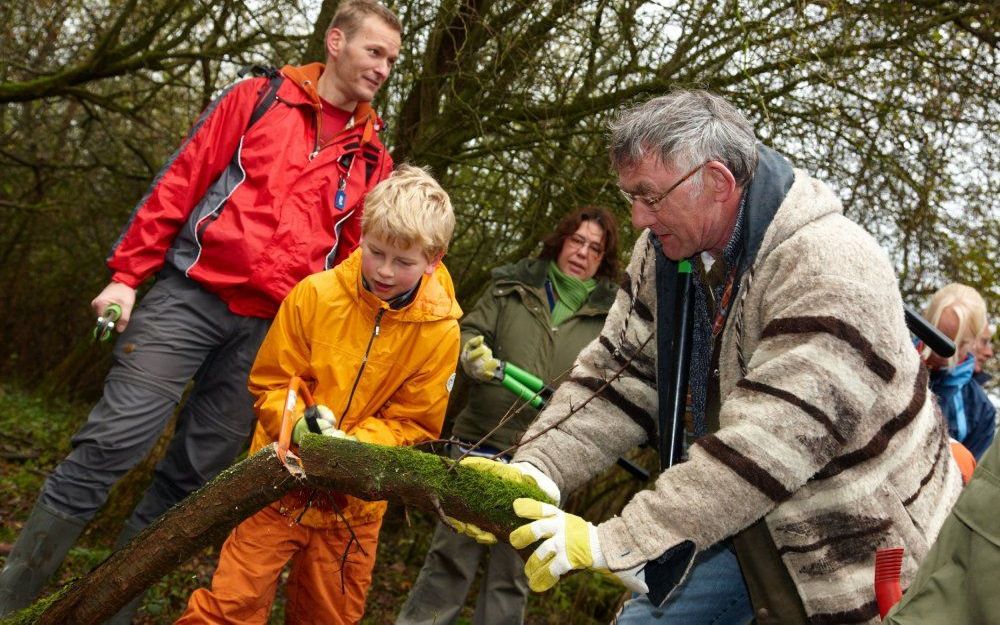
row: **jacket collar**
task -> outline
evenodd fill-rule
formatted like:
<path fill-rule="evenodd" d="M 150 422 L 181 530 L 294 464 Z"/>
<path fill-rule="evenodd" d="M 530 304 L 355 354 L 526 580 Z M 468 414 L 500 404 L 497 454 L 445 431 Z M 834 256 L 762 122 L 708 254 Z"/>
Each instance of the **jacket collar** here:
<path fill-rule="evenodd" d="M 389 304 L 363 287 L 361 277 L 361 261 L 362 251 L 359 247 L 335 269 L 346 292 L 350 294 L 359 305 L 372 311 L 385 309 L 386 316 L 404 322 L 422 322 L 461 318 L 462 311 L 456 299 L 450 274 L 443 263 L 439 263 L 433 274 L 423 276 L 416 295 L 409 304 L 399 309 L 392 309 Z"/>
<path fill-rule="evenodd" d="M 543 289 L 547 279 L 549 259 L 527 258 L 514 263 L 496 268 L 490 273 L 498 286 L 519 284 L 537 289 Z M 584 314 L 606 314 L 614 301 L 617 289 L 610 280 L 605 277 L 597 277 L 597 285 L 578 312 Z"/>
<path fill-rule="evenodd" d="M 281 74 L 298 87 L 287 99 L 291 104 L 300 105 L 308 105 L 319 115 L 322 110 L 322 103 L 316 87 L 326 65 L 318 62 L 300 66 L 285 65 L 281 70 Z M 348 129 L 358 127 L 362 128 L 361 143 L 368 143 L 376 133 L 382 130 L 385 125 L 372 108 L 370 102 L 359 102 L 356 106 Z"/>
<path fill-rule="evenodd" d="M 787 160 L 775 151 L 760 146 L 761 162 L 747 191 L 749 215 L 744 269 L 766 256 L 774 249 L 808 224 L 833 214 L 843 214 L 842 204 L 832 189 L 801 170 L 793 170 Z"/>
<path fill-rule="evenodd" d="M 744 245 L 740 270 L 744 270 L 752 265 L 760 249 L 766 232 L 794 182 L 794 172 L 788 160 L 774 149 L 758 144 L 758 165 L 745 193 L 745 221 L 743 225 Z"/>

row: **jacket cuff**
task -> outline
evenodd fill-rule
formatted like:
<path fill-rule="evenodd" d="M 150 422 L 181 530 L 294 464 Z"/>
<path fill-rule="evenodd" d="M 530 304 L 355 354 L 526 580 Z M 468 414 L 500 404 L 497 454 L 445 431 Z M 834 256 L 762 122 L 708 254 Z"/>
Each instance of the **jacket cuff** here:
<path fill-rule="evenodd" d="M 132 275 L 119 271 L 115 271 L 111 277 L 111 281 L 123 284 L 137 290 L 139 285 L 143 282 L 143 280 Z"/>
<path fill-rule="evenodd" d="M 661 606 L 690 571 L 697 549 L 694 542 L 690 540 L 681 540 L 659 554 L 651 555 L 642 551 L 630 532 L 624 520 L 620 517 L 615 517 L 598 526 L 598 539 L 609 570 L 620 571 L 642 567 L 644 581 L 647 585 L 649 599 L 654 606 Z"/>
<path fill-rule="evenodd" d="M 541 453 L 535 453 L 535 450 L 530 448 L 526 450 L 519 448 L 514 454 L 510 461 L 512 463 L 524 462 L 530 464 L 549 477 L 561 492 L 565 492 L 565 483 L 559 470 L 558 464 L 549 461 L 548 457 Z"/>
<path fill-rule="evenodd" d="M 598 525 L 598 536 L 604 556 L 607 562 L 607 566 L 611 571 L 629 569 L 647 562 L 653 558 L 643 551 L 633 537 L 623 517 L 614 517 Z"/>

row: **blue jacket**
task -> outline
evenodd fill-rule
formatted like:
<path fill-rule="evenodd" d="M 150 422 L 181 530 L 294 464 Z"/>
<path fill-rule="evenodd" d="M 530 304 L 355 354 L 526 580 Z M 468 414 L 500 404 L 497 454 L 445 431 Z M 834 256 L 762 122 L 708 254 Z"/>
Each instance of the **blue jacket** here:
<path fill-rule="evenodd" d="M 970 354 L 964 361 L 955 367 L 931 371 L 930 386 L 937 398 L 942 411 L 947 419 L 950 436 L 965 445 L 978 461 L 992 442 L 995 430 L 996 411 L 980 384 L 973 379 L 974 357 Z"/>

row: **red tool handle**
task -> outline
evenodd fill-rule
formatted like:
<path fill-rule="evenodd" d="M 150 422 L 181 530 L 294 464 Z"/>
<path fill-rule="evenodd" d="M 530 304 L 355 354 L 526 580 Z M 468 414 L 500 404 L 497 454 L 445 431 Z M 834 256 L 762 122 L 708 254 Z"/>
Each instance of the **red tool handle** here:
<path fill-rule="evenodd" d="M 289 382 L 286 398 L 282 414 L 282 421 L 277 450 L 277 455 L 282 462 L 286 464 L 286 457 L 289 447 L 294 423 L 293 419 L 298 397 L 301 397 L 306 408 L 314 406 L 315 402 L 305 382 L 299 376 L 293 376 Z"/>
<path fill-rule="evenodd" d="M 878 549 L 876 553 L 875 567 L 874 590 L 880 614 L 880 618 L 884 618 L 890 610 L 902 597 L 902 592 L 900 584 L 900 576 L 904 552 L 904 547 Z"/>

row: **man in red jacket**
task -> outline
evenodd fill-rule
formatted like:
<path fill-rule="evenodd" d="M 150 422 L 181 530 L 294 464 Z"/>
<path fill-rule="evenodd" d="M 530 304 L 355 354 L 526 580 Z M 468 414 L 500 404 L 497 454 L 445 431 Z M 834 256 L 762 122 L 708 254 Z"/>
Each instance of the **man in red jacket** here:
<path fill-rule="evenodd" d="M 388 76 L 400 52 L 400 22 L 394 14 L 374 0 L 343 1 L 326 34 L 326 63 L 284 68 L 267 76 L 240 81 L 222 93 L 204 112 L 138 204 L 108 258 L 112 281 L 91 303 L 98 315 L 115 303 L 121 308 L 114 362 L 101 399 L 73 440 L 73 450 L 50 476 L 0 575 L 0 616 L 31 602 L 107 497 L 110 487 L 149 452 L 172 416 L 191 378 L 196 382 L 177 420 L 176 431 L 151 485 L 123 529 L 119 545 L 228 465 L 246 443 L 254 417 L 246 380 L 251 363 L 282 299 L 300 279 L 343 261 L 359 244 L 364 194 L 392 170 L 392 161 L 377 136 L 384 126 L 369 104 Z M 156 273 L 157 280 L 135 311 L 136 288 Z M 131 620 L 131 610 L 118 620 Z"/>

